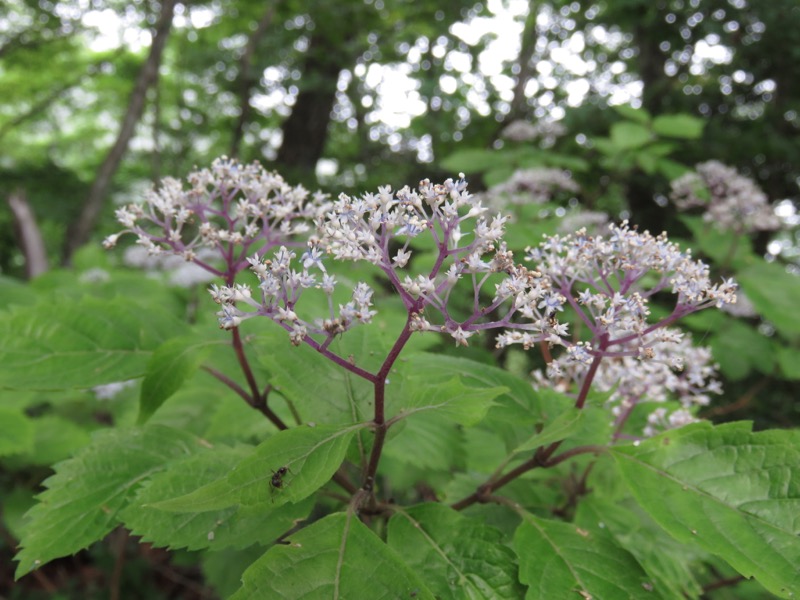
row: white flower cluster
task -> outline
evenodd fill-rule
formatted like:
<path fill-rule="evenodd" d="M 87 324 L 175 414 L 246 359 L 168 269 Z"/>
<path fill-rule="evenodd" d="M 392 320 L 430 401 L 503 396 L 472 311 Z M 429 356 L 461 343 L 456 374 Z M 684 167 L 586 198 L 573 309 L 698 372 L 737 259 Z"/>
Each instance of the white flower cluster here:
<path fill-rule="evenodd" d="M 268 317 L 289 331 L 293 345 L 299 345 L 309 335 L 324 336 L 323 346 L 327 346 L 335 336 L 348 330 L 358 323 L 369 323 L 376 312 L 371 309 L 373 292 L 366 283 L 359 283 L 355 286 L 351 300 L 335 309 L 333 300 L 336 278 L 328 274 L 322 259 L 322 254 L 317 247 L 311 246 L 301 257 L 301 265 L 295 263 L 296 253 L 282 245 L 271 258 L 261 259 L 257 255 L 247 259 L 259 281 L 257 299 L 253 297 L 253 290 L 247 285 L 220 286 L 212 285 L 209 291 L 214 301 L 221 305 L 221 310 L 217 313 L 221 329 L 231 329 L 240 325 L 243 320 L 259 315 Z M 311 288 L 322 290 L 328 298 L 328 316 L 310 321 L 297 316 L 295 308 L 303 292 Z M 253 307 L 256 311 L 247 312 L 238 308 L 243 304 Z"/>
<path fill-rule="evenodd" d="M 671 183 L 671 199 L 680 210 L 685 210 L 695 207 L 705 207 L 703 219 L 714 224 L 717 228 L 742 233 L 760 230 L 777 230 L 782 224 L 770 205 L 767 197 L 754 181 L 740 174 L 733 168 L 716 161 L 709 161 L 697 165 L 696 172 L 687 173 Z"/>
<path fill-rule="evenodd" d="M 613 415 L 620 420 L 625 419 L 634 406 L 642 402 L 656 402 L 679 401 L 682 407 L 672 413 L 662 406 L 656 410 L 659 416 L 653 418 L 644 432 L 645 436 L 654 435 L 657 426 L 685 424 L 687 418 L 678 416 L 673 418 L 671 414 L 691 415 L 694 408 L 710 404 L 710 394 L 722 394 L 721 385 L 716 378 L 717 370 L 709 348 L 693 346 L 690 337 L 677 329 L 663 328 L 645 335 L 646 353 L 639 352 L 639 342 L 632 341 L 614 348 L 614 353 L 601 361 L 592 381 L 592 390 L 609 394 L 607 402 Z M 554 387 L 565 391 L 583 380 L 589 368 L 586 360 L 576 360 L 573 353 L 568 353 L 549 363 L 546 377 L 541 371 L 533 372 L 536 387 Z"/>
<path fill-rule="evenodd" d="M 712 305 L 719 307 L 736 301 L 737 286 L 731 279 L 715 284 L 711 282 L 709 267 L 701 261 L 692 259 L 690 251 L 684 252 L 663 233 L 657 236 L 630 228 L 627 221 L 618 226 L 609 226 L 609 236 L 588 236 L 584 230 L 563 236 L 557 235 L 547 237 L 537 248 L 526 248 L 526 258 L 552 279 L 554 288 L 570 300 L 575 308 L 579 302 L 587 312 L 577 310 L 594 332 L 603 331 L 612 335 L 617 333 L 640 332 L 646 327 L 649 298 L 659 292 L 668 290 L 677 295 L 675 318 Z"/>
<path fill-rule="evenodd" d="M 228 263 L 226 272 L 240 270 L 248 266 L 244 258 L 257 249 L 263 252 L 272 247 L 286 243 L 291 236 L 309 231 L 309 224 L 326 205 L 324 196 L 316 193 L 311 201 L 308 192 L 302 186 L 294 187 L 287 184 L 280 175 L 266 171 L 257 163 L 244 165 L 235 160 L 223 157 L 215 160 L 210 168 L 192 172 L 188 177 L 188 190 L 179 179 L 163 178 L 161 185 L 148 193 L 143 203 L 124 206 L 116 211 L 117 219 L 126 229 L 108 237 L 103 242 L 106 248 L 114 247 L 121 235 L 131 233 L 138 236 L 138 244 L 154 255 L 166 252 L 180 256 L 214 272 L 210 266 L 199 258 L 199 248 L 213 248 Z"/>
<path fill-rule="evenodd" d="M 567 130 L 560 122 L 554 121 L 540 121 L 534 124 L 524 120 L 516 119 L 503 128 L 500 137 L 517 142 L 525 142 L 540 139 L 542 146 L 547 147 L 551 146 L 555 143 L 556 139 L 564 135 Z"/>
<path fill-rule="evenodd" d="M 624 222 L 619 226 L 609 226 L 609 236 L 588 236 L 584 230 L 565 236 L 549 236 L 538 248 L 527 248 L 527 259 L 537 263 L 537 268 L 550 278 L 552 288 L 566 298 L 589 334 L 589 340 L 576 342 L 562 340 L 566 353 L 549 363 L 546 375 L 552 386 L 562 388 L 577 383 L 583 386 L 585 378 L 592 374 L 591 386 L 595 389 L 612 393 L 610 400 L 623 423 L 632 407 L 640 401 L 680 400 L 684 409 L 709 403 L 709 393 L 719 393 L 719 383 L 713 380 L 716 368 L 710 364 L 711 356 L 707 349 L 696 348 L 678 331 L 667 327 L 683 316 L 710 306 L 722 306 L 736 302 L 736 285 L 731 279 L 715 284 L 711 282 L 708 266 L 691 258 L 690 252 L 683 252 L 663 234 L 654 237 L 647 232 L 640 233 Z M 652 323 L 649 303 L 654 294 L 669 292 L 676 296 L 672 313 Z M 545 379 L 540 372 L 537 376 L 541 385 Z"/>
<path fill-rule="evenodd" d="M 515 171 L 509 179 L 502 183 L 491 187 L 488 191 L 478 197 L 487 203 L 493 211 L 498 211 L 510 206 L 532 204 L 541 204 L 553 200 L 559 193 L 575 194 L 581 189 L 566 170 L 550 168 L 533 168 Z"/>
<path fill-rule="evenodd" d="M 337 260 L 370 262 L 382 270 L 401 297 L 411 317 L 411 329 L 418 331 L 438 331 L 450 334 L 458 345 L 464 345 L 477 330 L 506 327 L 523 330 L 526 340 L 540 340 L 553 334 L 555 323 L 542 309 L 560 305 L 564 299 L 549 290 L 548 280 L 539 273 L 514 264 L 512 255 L 501 242 L 506 218 L 498 215 L 488 218 L 486 208 L 468 192 L 463 175 L 459 181 L 447 180 L 441 184 L 433 184 L 428 180 L 421 181 L 417 191 L 405 187 L 393 193 L 389 186 L 380 187 L 377 193 L 368 193 L 356 199 L 342 194 L 318 222 L 318 234 L 313 241 Z M 473 314 L 459 321 L 451 315 L 448 304 L 451 293 L 461 279 L 466 277 L 472 281 Z M 413 240 L 424 233 L 431 237 L 437 254 L 433 267 L 425 273 L 409 274 L 414 253 Z M 494 274 L 501 274 L 493 300 L 488 306 L 480 307 L 480 291 Z M 488 323 L 483 320 L 508 300 L 510 305 L 503 316 Z M 440 324 L 431 324 L 425 312 L 436 312 L 441 315 Z M 525 322 L 512 322 L 513 315 L 519 315 Z"/>

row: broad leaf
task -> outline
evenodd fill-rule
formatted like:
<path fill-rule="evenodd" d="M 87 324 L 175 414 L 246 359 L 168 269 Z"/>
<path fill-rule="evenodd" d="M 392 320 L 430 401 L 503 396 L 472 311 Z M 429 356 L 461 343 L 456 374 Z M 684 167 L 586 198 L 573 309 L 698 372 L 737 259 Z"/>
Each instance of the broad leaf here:
<path fill-rule="evenodd" d="M 688 114 L 676 114 L 674 115 L 662 115 L 655 117 L 652 123 L 653 130 L 661 136 L 690 139 L 697 139 L 701 137 L 706 121 Z"/>
<path fill-rule="evenodd" d="M 736 278 L 742 289 L 761 315 L 770 320 L 780 333 L 790 336 L 797 336 L 800 332 L 800 321 L 797 317 L 798 306 L 800 306 L 800 276 L 789 273 L 782 265 L 760 261 L 751 267 L 739 272 Z"/>
<path fill-rule="evenodd" d="M 366 425 L 357 424 L 346 426 L 303 426 L 279 432 L 262 443 L 246 458 L 237 464 L 227 476 L 184 495 L 153 504 L 160 510 L 183 512 L 197 512 L 217 510 L 237 505 L 256 505 L 266 503 L 276 506 L 306 498 L 329 481 L 343 461 L 349 444 L 354 434 Z M 279 486 L 274 485 L 274 478 L 283 467 L 288 471 L 278 480 Z"/>
<path fill-rule="evenodd" d="M 249 454 L 247 447 L 232 448 L 220 446 L 210 452 L 189 456 L 173 462 L 163 471 L 155 475 L 141 487 L 134 501 L 120 513 L 119 518 L 132 533 L 157 546 L 194 550 L 204 548 L 218 550 L 230 547 L 241 549 L 256 543 L 269 544 L 294 526 L 295 522 L 306 517 L 312 507 L 311 503 L 287 504 L 274 509 L 269 505 L 221 509 L 220 511 L 175 513 L 156 509 L 151 506 L 162 499 L 193 491 L 200 485 L 213 482 L 224 476 Z"/>
<path fill-rule="evenodd" d="M 754 576 L 768 590 L 782 597 L 800 593 L 800 517 L 800 434 L 796 431 L 770 431 L 751 433 L 749 423 L 731 423 L 714 428 L 709 423 L 700 423 L 663 434 L 637 446 L 618 447 L 611 450 L 620 471 L 639 503 L 664 529 L 681 542 L 693 545 L 720 556 L 746 577 Z"/>
<path fill-rule="evenodd" d="M 558 598 L 617 598 L 653 600 L 661 596 L 653 588 L 651 580 L 631 555 L 607 538 L 582 529 L 573 524 L 538 518 L 526 513 L 514 536 L 514 547 L 520 562 L 519 580 L 529 586 L 525 600 L 550 600 Z"/>
<path fill-rule="evenodd" d="M 0 356 L 3 368 L 0 372 L 0 387 L 49 390 L 69 388 L 83 388 L 141 377 L 151 352 L 166 339 L 180 331 L 182 325 L 170 315 L 120 299 L 102 300 L 84 298 L 79 301 L 64 302 L 58 305 L 39 305 L 6 312 L 0 318 L 0 336 L 4 341 Z"/>
<path fill-rule="evenodd" d="M 168 341 L 158 347 L 152 355 L 147 365 L 147 370 L 141 387 L 138 419 L 140 424 L 146 422 L 153 413 L 173 394 L 178 390 L 181 386 L 197 369 L 210 351 L 210 345 L 217 342 L 199 341 L 193 337 L 183 336 Z"/>
<path fill-rule="evenodd" d="M 569 437 L 577 431 L 581 429 L 585 414 L 584 410 L 579 409 L 573 406 L 558 416 L 545 426 L 541 431 L 535 434 L 515 449 L 515 453 L 523 452 L 533 450 L 539 447 L 563 440 Z"/>
<path fill-rule="evenodd" d="M 502 532 L 480 521 L 466 517 L 444 505 L 431 503 L 396 512 L 389 522 L 388 543 L 422 578 L 437 598 L 475 598 L 522 598 L 525 590 L 517 582 L 517 570 L 514 554 L 509 547 L 502 543 Z"/>
<path fill-rule="evenodd" d="M 631 497 L 623 499 L 603 500 L 595 488 L 594 493 L 579 502 L 574 524 L 599 536 L 605 535 L 612 536 L 615 543 L 631 553 L 652 579 L 654 588 L 666 598 L 699 598 L 703 589 L 697 581 L 693 566 L 709 556 L 705 552 L 693 549 L 673 539 L 639 507 Z"/>
<path fill-rule="evenodd" d="M 508 388 L 502 387 L 478 388 L 465 386 L 459 377 L 437 384 L 432 384 L 424 379 L 416 376 L 407 378 L 400 397 L 391 403 L 392 409 L 398 411 L 403 418 L 418 413 L 434 411 L 449 417 L 459 424 L 470 426 L 480 422 L 493 404 L 493 399 L 507 392 Z"/>
<path fill-rule="evenodd" d="M 27 514 L 28 522 L 17 558 L 19 565 L 16 573 L 18 577 L 55 558 L 72 554 L 102 538 L 118 524 L 117 513 L 129 502 L 139 485 L 150 476 L 163 468 L 170 460 L 197 452 L 201 447 L 201 440 L 183 432 L 159 426 L 124 430 L 104 430 L 96 434 L 91 445 L 82 450 L 74 457 L 55 466 L 56 473 L 44 482 L 48 489 L 39 496 L 39 503 Z"/>
<path fill-rule="evenodd" d="M 30 452 L 33 448 L 34 436 L 34 426 L 30 419 L 24 414 L 18 410 L 0 407 L 0 456 L 3 456 Z"/>
<path fill-rule="evenodd" d="M 649 129 L 638 124 L 630 122 L 619 122 L 612 125 L 610 133 L 610 138 L 614 146 L 615 151 L 626 150 L 635 148 L 639 148 L 647 143 L 651 140 L 652 135 Z"/>
<path fill-rule="evenodd" d="M 394 600 L 401 598 L 433 600 L 434 596 L 420 579 L 400 557 L 352 514 L 337 513 L 329 516 L 290 536 L 286 544 L 274 546 L 244 572 L 242 587 L 230 600 L 260 600 L 266 598 L 302 598 L 306 600 L 342 600 L 349 599 Z"/>
<path fill-rule="evenodd" d="M 457 467 L 462 467 L 464 462 L 464 431 L 447 415 L 433 411 L 416 414 L 402 421 L 391 429 L 383 453 L 384 457 L 392 457 L 398 462 L 420 468 L 444 471 L 449 471 Z M 401 430 L 395 434 L 395 429 Z"/>

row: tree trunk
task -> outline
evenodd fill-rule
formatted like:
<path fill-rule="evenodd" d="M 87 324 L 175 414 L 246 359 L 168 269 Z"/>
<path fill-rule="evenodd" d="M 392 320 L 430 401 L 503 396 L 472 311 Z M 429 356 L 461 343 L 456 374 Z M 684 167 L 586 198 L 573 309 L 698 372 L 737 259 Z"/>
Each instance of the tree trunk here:
<path fill-rule="evenodd" d="M 69 264 L 74 253 L 80 246 L 87 242 L 102 210 L 114 175 L 127 151 L 130 140 L 135 132 L 135 128 L 143 113 L 148 89 L 156 82 L 165 44 L 171 28 L 174 10 L 177 0 L 162 0 L 160 16 L 155 28 L 153 39 L 148 56 L 139 73 L 129 100 L 128 108 L 116 140 L 99 170 L 79 217 L 69 228 L 65 242 L 63 264 Z"/>
<path fill-rule="evenodd" d="M 9 196 L 8 201 L 14 220 L 20 247 L 25 258 L 25 270 L 27 279 L 31 279 L 48 270 L 48 263 L 46 250 L 42 235 L 30 206 L 23 191 L 15 191 Z"/>
<path fill-rule="evenodd" d="M 301 88 L 291 114 L 282 126 L 283 139 L 276 161 L 286 172 L 302 177 L 313 176 L 317 162 L 321 158 L 327 137 L 328 127 L 336 97 L 338 77 L 342 69 L 349 67 L 352 62 L 344 50 L 349 40 L 333 42 L 320 33 L 318 27 L 311 39 L 304 64 Z M 347 34 L 352 37 L 356 32 L 352 31 Z"/>

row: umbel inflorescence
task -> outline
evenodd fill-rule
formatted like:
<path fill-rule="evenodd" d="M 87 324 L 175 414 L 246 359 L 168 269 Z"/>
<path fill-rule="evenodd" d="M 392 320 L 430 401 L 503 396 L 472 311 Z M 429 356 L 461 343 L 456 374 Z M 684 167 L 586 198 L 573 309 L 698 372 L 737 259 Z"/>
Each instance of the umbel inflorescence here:
<path fill-rule="evenodd" d="M 365 281 L 344 285 L 339 263 L 362 262 L 377 270 L 404 305 L 408 317 L 401 338 L 412 332 L 439 331 L 463 346 L 478 332 L 498 331 L 496 345 L 500 349 L 513 344 L 542 348 L 549 366 L 538 381 L 574 390 L 581 407 L 592 384 L 610 389 L 612 379 L 618 383 L 610 401 L 620 429 L 634 406 L 641 401 L 679 400 L 683 410 L 708 401 L 708 393 L 718 391 L 710 358 L 701 364 L 688 338 L 670 326 L 684 316 L 701 309 L 735 302 L 736 285 L 731 281 L 713 282 L 708 267 L 661 235 L 640 232 L 626 223 L 609 228 L 609 235 L 590 236 L 584 231 L 546 237 L 540 245 L 526 249 L 527 265 L 519 264 L 503 240 L 507 217 L 492 213 L 468 192 L 465 177 L 436 184 L 424 179 L 416 189 L 382 187 L 356 198 L 342 193 L 336 200 L 288 185 L 279 175 L 223 158 L 209 168 L 189 174 L 187 189 L 179 180 L 167 179 L 140 204 L 118 209 L 117 219 L 152 253 L 171 252 L 198 263 L 198 248 L 213 248 L 218 259 L 199 263 L 222 279 L 210 289 L 222 328 L 235 330 L 249 319 L 266 316 L 288 332 L 294 345 L 306 343 L 326 352 L 332 340 L 357 325 L 372 322 L 381 300 Z M 652 322 L 648 305 L 655 294 L 673 297 L 672 313 Z M 320 315 L 301 310 L 305 295 L 322 294 L 326 308 Z M 658 414 L 651 425 L 680 424 L 692 418 L 678 412 Z M 234 283 L 236 274 L 249 266 L 253 281 Z M 106 239 L 106 247 L 114 246 L 120 233 Z M 563 355 L 553 358 L 550 351 L 563 346 Z"/>

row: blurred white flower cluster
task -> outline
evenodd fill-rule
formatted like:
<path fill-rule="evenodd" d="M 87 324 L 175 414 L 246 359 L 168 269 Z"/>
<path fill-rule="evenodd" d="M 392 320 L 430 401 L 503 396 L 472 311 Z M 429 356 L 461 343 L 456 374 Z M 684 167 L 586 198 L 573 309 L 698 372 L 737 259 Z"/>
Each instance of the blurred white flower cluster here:
<path fill-rule="evenodd" d="M 495 212 L 503 210 L 511 206 L 518 206 L 530 204 L 540 204 L 551 201 L 560 194 L 566 193 L 571 195 L 577 193 L 580 188 L 571 177 L 568 171 L 552 168 L 532 168 L 515 171 L 509 179 L 501 184 L 493 186 L 485 192 L 478 195 L 479 199 L 484 202 Z"/>
<path fill-rule="evenodd" d="M 526 142 L 539 139 L 542 146 L 547 147 L 552 146 L 558 138 L 566 134 L 566 129 L 560 122 L 554 121 L 540 121 L 534 124 L 524 120 L 518 119 L 513 121 L 503 128 L 500 135 L 501 138 L 516 142 Z"/>
<path fill-rule="evenodd" d="M 681 211 L 702 206 L 705 210 L 702 218 L 720 229 L 743 233 L 761 230 L 775 230 L 781 227 L 781 221 L 775 214 L 765 194 L 754 181 L 740 174 L 733 168 L 716 161 L 710 161 L 696 165 L 696 172 L 687 173 L 671 183 L 671 199 Z"/>

